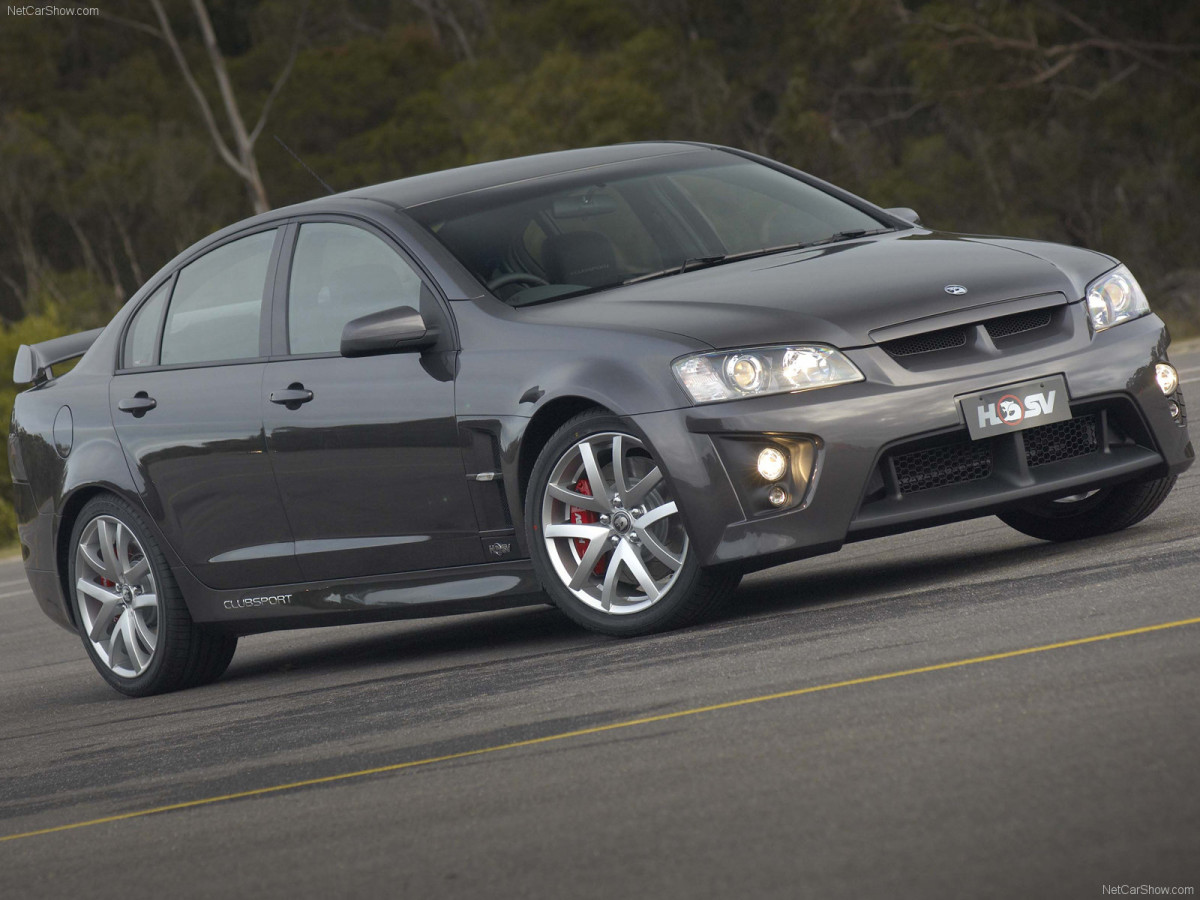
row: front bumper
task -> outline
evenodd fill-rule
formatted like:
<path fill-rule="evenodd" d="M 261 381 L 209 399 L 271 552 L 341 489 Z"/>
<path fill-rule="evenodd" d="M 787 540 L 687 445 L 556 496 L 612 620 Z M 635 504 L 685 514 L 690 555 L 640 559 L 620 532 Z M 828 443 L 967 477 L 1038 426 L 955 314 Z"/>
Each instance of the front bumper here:
<path fill-rule="evenodd" d="M 844 542 L 989 514 L 1037 497 L 1069 494 L 1122 481 L 1158 478 L 1187 469 L 1194 457 L 1186 426 L 1174 417 L 1154 377 L 1154 364 L 1167 361 L 1169 337 L 1161 320 L 1151 315 L 1092 336 L 1080 304 L 1066 308 L 1061 328 L 1052 340 L 1032 341 L 1019 350 L 976 358 L 956 357 L 951 365 L 904 365 L 876 346 L 846 352 L 866 375 L 865 382 L 796 394 L 756 398 L 634 416 L 662 460 L 691 539 L 703 565 L 739 564 L 750 570 L 839 549 Z M 1059 373 L 1066 378 L 1072 415 L 1092 417 L 1095 448 L 1083 455 L 1031 467 L 1018 457 L 1022 446 L 1012 434 L 991 439 L 994 464 L 985 477 L 913 491 L 899 490 L 894 480 L 880 484 L 890 454 L 969 441 L 956 397 Z M 743 467 L 729 465 L 728 437 L 778 436 L 813 440 L 818 457 L 801 504 L 780 512 L 747 509 L 745 488 L 734 481 L 748 476 Z"/>

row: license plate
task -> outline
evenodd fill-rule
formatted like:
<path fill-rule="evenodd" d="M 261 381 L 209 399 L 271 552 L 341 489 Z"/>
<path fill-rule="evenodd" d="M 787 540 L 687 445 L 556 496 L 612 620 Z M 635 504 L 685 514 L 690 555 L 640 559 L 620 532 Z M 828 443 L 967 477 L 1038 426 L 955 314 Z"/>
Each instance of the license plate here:
<path fill-rule="evenodd" d="M 975 394 L 956 397 L 961 407 L 971 438 L 975 440 L 1009 432 L 1071 419 L 1066 379 L 1060 374 Z"/>

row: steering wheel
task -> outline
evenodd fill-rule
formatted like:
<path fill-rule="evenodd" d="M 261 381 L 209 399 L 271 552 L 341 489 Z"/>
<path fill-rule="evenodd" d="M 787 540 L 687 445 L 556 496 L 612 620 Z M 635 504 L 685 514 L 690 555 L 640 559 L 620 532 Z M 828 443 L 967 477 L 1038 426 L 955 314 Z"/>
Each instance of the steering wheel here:
<path fill-rule="evenodd" d="M 519 283 L 525 283 L 536 286 L 544 286 L 550 284 L 545 279 L 527 272 L 514 272 L 501 275 L 493 279 L 487 283 L 488 290 L 493 291 L 510 284 Z"/>

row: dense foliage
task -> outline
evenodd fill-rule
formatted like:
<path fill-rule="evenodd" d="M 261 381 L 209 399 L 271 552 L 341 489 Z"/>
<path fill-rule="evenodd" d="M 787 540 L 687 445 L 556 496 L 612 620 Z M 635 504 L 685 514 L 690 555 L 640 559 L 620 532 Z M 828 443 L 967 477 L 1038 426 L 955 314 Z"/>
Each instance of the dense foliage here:
<path fill-rule="evenodd" d="M 1115 254 L 1130 265 L 1176 332 L 1200 330 L 1200 272 L 1190 257 L 1200 232 L 1200 5 L 1162 0 L 970 0 L 742 0 L 206 0 L 213 33 L 247 132 L 269 110 L 251 151 L 268 202 L 276 207 L 321 193 L 321 186 L 271 138 L 277 135 L 338 190 L 470 162 L 548 150 L 648 138 L 697 139 L 740 146 L 782 159 L 881 203 L 916 207 L 927 224 L 942 229 L 1023 235 L 1086 245 Z M 255 193 L 220 151 L 150 0 L 108 0 L 98 16 L 5 16 L 0 31 L 0 317 L 6 322 L 0 364 L 9 367 L 18 342 L 100 324 L 156 269 L 197 238 L 254 210 Z M 160 7 L 228 151 L 238 143 L 193 0 L 162 0 Z"/>

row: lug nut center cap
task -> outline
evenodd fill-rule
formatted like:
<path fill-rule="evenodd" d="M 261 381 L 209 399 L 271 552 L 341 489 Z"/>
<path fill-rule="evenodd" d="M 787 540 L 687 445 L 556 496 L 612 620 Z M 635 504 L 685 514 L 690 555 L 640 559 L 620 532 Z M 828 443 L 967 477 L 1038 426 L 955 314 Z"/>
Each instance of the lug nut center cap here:
<path fill-rule="evenodd" d="M 618 512 L 614 514 L 612 521 L 612 528 L 617 532 L 621 534 L 628 532 L 631 526 L 631 519 L 627 513 L 623 512 Z"/>

